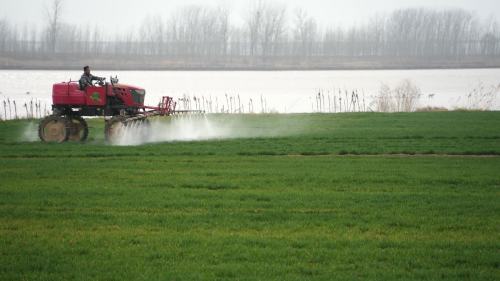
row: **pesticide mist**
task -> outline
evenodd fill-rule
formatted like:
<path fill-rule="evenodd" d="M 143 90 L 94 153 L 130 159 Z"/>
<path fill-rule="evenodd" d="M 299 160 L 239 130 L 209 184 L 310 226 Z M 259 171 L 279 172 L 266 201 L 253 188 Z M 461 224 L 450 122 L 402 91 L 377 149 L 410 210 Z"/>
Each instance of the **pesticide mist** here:
<path fill-rule="evenodd" d="M 35 123 L 35 122 L 31 122 L 27 124 L 23 129 L 20 136 L 20 140 L 24 142 L 33 142 L 38 141 L 40 140 L 38 134 L 38 124 Z"/>
<path fill-rule="evenodd" d="M 258 118 L 235 116 L 228 117 L 199 115 L 174 116 L 173 117 L 152 119 L 148 124 L 138 124 L 124 127 L 119 135 L 112 143 L 114 145 L 139 145 L 147 143 L 183 141 L 195 141 L 219 139 L 246 138 L 287 136 L 299 133 L 304 128 L 303 124 L 292 123 L 285 118 L 278 118 L 274 117 L 268 122 L 262 123 L 263 120 Z"/>

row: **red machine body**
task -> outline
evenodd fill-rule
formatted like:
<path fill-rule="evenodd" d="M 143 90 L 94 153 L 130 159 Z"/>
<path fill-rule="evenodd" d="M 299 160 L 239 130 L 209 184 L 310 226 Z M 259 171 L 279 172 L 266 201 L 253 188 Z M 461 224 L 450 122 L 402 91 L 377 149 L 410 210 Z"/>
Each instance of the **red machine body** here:
<path fill-rule="evenodd" d="M 71 83 L 61 82 L 63 83 L 54 84 L 52 93 L 53 105 L 86 105 L 85 94 L 82 90 L 81 92 L 77 83 Z"/>
<path fill-rule="evenodd" d="M 88 116 L 100 116 L 105 117 L 105 134 L 106 140 L 111 141 L 119 135 L 123 128 L 131 124 L 135 126 L 141 124 L 147 127 L 149 123 L 148 118 L 154 116 L 168 116 L 173 114 L 195 112 L 189 110 L 175 111 L 176 104 L 172 97 L 164 96 L 156 106 L 144 106 L 145 90 L 139 87 L 118 83 L 117 77 L 111 77 L 111 83 L 106 83 L 102 80 L 80 91 L 79 83 L 74 81 L 57 83 L 53 85 L 52 94 L 53 106 L 52 104 L 53 114 L 41 120 L 39 127 L 39 135 L 41 140 L 51 142 L 63 142 L 69 140 L 84 141 L 88 136 L 88 127 L 86 121 L 81 117 Z"/>
<path fill-rule="evenodd" d="M 63 82 L 54 84 L 52 93 L 53 105 L 58 106 L 106 106 L 108 98 L 112 97 L 118 99 L 124 107 L 140 107 L 144 106 L 145 89 L 138 87 L 122 84 L 115 84 L 113 85 L 108 83 L 102 86 L 89 86 L 84 91 L 80 90 L 78 82 Z"/>

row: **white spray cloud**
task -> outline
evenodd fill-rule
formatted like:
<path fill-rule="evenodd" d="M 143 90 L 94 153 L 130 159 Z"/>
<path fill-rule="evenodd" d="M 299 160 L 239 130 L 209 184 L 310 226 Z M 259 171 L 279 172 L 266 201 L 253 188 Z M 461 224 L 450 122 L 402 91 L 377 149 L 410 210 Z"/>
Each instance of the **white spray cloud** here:
<path fill-rule="evenodd" d="M 177 117 L 170 117 L 166 120 L 161 118 L 155 119 L 151 121 L 149 126 L 137 123 L 133 125 L 125 127 L 118 137 L 111 143 L 114 145 L 139 145 L 147 143 L 182 141 L 195 141 L 219 139 L 244 138 L 267 137 L 290 135 L 301 131 L 301 126 L 295 123 L 292 128 L 289 123 L 280 121 L 272 123 L 265 126 L 245 121 L 242 117 L 222 118 L 212 118 L 205 115 L 190 115 Z"/>
<path fill-rule="evenodd" d="M 38 124 L 35 123 L 35 122 L 31 122 L 27 124 L 23 129 L 20 137 L 21 141 L 28 142 L 32 142 L 39 141 L 38 130 Z"/>

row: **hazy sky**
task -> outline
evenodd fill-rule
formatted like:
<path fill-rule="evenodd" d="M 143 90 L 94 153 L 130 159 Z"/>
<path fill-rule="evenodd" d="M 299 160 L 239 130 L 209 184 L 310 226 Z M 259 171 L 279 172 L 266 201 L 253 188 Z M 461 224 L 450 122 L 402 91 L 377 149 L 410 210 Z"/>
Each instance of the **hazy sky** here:
<path fill-rule="evenodd" d="M 233 23 L 241 23 L 243 18 L 251 4 L 252 0 L 64 0 L 63 20 L 68 23 L 99 25 L 107 32 L 122 31 L 127 28 L 141 23 L 147 15 L 161 15 L 165 18 L 173 11 L 180 6 L 192 4 L 215 5 L 226 5 L 232 12 L 231 18 Z M 299 7 L 305 9 L 323 25 L 348 25 L 361 23 L 366 19 L 377 13 L 385 13 L 396 9 L 410 7 L 452 8 L 462 8 L 476 12 L 479 16 L 486 18 L 492 16 L 500 20 L 500 0 L 286 0 L 270 1 L 285 4 L 290 12 Z M 32 24 L 43 24 L 44 14 L 44 9 L 51 0 L 0 0 L 0 18 L 5 18 L 17 24 L 27 23 Z"/>

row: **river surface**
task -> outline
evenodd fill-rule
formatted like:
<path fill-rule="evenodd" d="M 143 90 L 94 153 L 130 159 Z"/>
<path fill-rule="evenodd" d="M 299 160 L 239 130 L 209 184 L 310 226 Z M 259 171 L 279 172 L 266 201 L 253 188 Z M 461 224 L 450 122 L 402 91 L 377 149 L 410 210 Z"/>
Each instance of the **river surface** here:
<path fill-rule="evenodd" d="M 347 110 L 339 106 L 346 101 L 346 91 L 349 100 L 353 91 L 358 94 L 358 110 L 374 110 L 375 106 L 372 102 L 383 84 L 394 87 L 403 80 L 410 79 L 421 91 L 419 106 L 436 106 L 450 109 L 470 106 L 469 94 L 482 86 L 486 89 L 491 86 L 500 84 L 500 69 L 442 69 L 438 70 L 363 70 L 341 71 L 117 71 L 93 70 L 94 75 L 106 77 L 117 75 L 121 83 L 140 86 L 146 89 L 146 103 L 152 105 L 157 104 L 162 95 L 174 96 L 180 107 L 184 106 L 219 112 L 281 112 L 285 113 Z M 52 83 L 79 79 L 82 71 L 24 70 L 0 70 L 0 110 L 5 99 L 16 100 L 19 105 L 31 100 L 37 100 L 50 108 Z M 491 109 L 500 109 L 500 96 L 496 94 Z M 317 96 L 320 91 L 322 99 L 319 106 Z M 179 100 L 184 97 L 191 102 Z M 344 98 L 343 102 L 338 98 Z"/>

